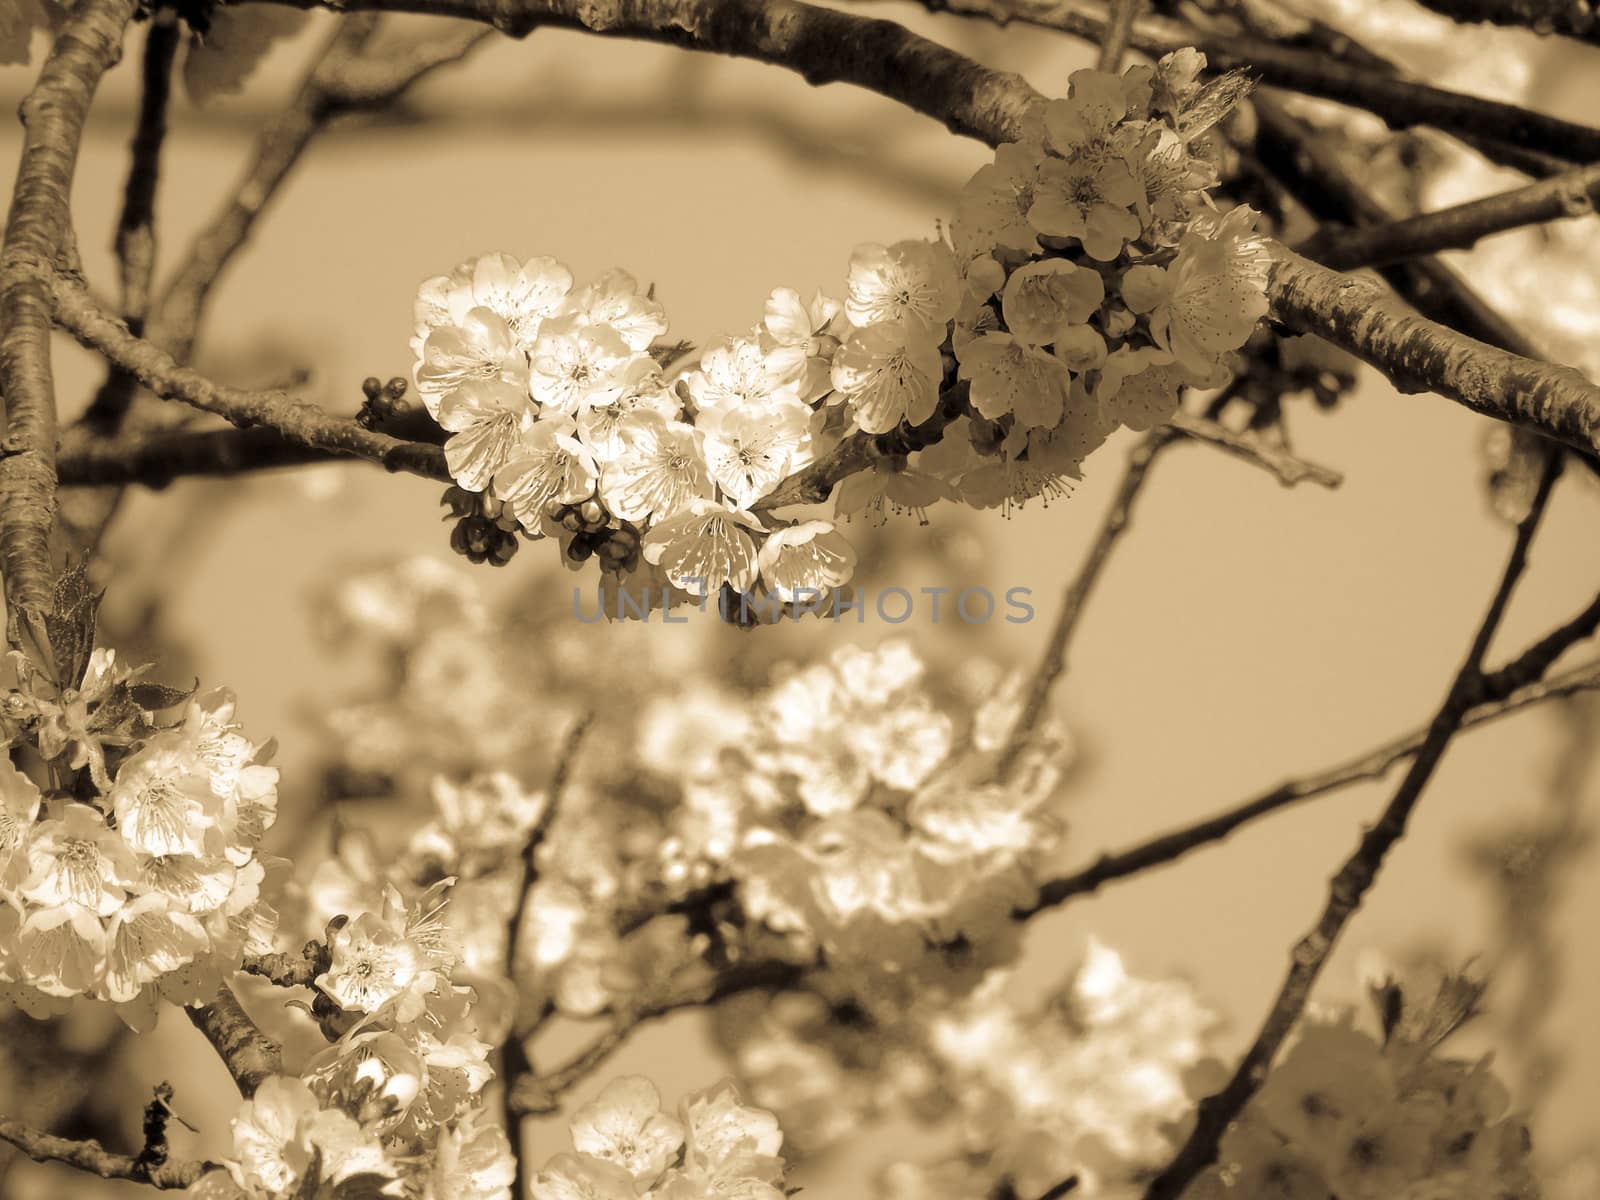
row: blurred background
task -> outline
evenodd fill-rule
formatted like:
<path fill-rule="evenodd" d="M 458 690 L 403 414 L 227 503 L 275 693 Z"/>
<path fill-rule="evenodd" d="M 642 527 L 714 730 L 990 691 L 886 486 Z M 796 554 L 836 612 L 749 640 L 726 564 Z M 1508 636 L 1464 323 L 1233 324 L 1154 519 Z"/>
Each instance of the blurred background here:
<path fill-rule="evenodd" d="M 310 371 L 309 397 L 353 413 L 363 376 L 405 374 L 415 285 L 477 253 L 554 254 L 582 279 L 615 264 L 654 284 L 679 336 L 697 341 L 755 324 L 773 286 L 839 291 L 855 243 L 930 236 L 986 150 L 876 96 L 841 85 L 815 89 L 778 68 L 544 29 L 519 43 L 501 39 L 427 81 L 385 116 L 337 124 L 315 143 L 214 296 L 196 362 L 221 380 L 256 386 Z M 1427 719 L 1456 667 L 1502 565 L 1511 535 L 1484 498 L 1483 421 L 1434 396 L 1399 396 L 1371 372 L 1337 412 L 1292 411 L 1296 450 L 1345 473 L 1339 490 L 1283 489 L 1264 473 L 1195 445 L 1167 456 L 1086 615 L 1055 702 L 1083 747 L 1062 861 L 1074 863 L 1235 803 L 1283 779 L 1337 763 Z M 1594 953 L 1600 882 L 1588 836 L 1600 807 L 1600 778 L 1583 753 L 1600 740 L 1597 709 L 1547 707 L 1461 736 L 1326 974 L 1317 999 L 1329 1005 L 1362 999 L 1361 955 L 1505 963 L 1472 1046 L 1495 1045 L 1553 1163 L 1600 1143 L 1600 956 Z M 132 493 L 104 544 L 105 619 L 132 657 L 160 655 L 166 680 L 234 687 L 248 731 L 281 740 L 280 850 L 318 819 L 319 705 L 351 690 L 352 666 L 317 637 L 317 599 L 341 572 L 418 552 L 451 562 L 434 483 L 343 465 Z M 1393 782 L 1348 789 L 1252 826 L 1231 840 L 1036 921 L 1020 987 L 1059 980 L 1095 935 L 1142 975 L 1184 975 L 1225 1017 L 1230 1051 L 1251 1035 L 1281 977 L 1288 947 L 1319 911 L 1327 881 Z M 930 528 L 898 518 L 864 586 L 1031 588 L 1033 623 L 821 622 L 745 635 L 710 622 L 628 629 L 554 620 L 561 655 L 656 664 L 619 685 L 618 703 L 644 703 L 678 663 L 712 660 L 735 674 L 892 635 L 1025 665 L 1041 652 L 1063 588 L 1110 498 L 1127 443 L 1099 450 L 1071 500 L 1012 515 L 935 510 Z M 176 1154 L 221 1154 L 230 1084 L 188 1022 L 169 1011 L 154 1034 L 117 1041 L 109 1064 L 100 1022 L 72 1022 L 42 1055 L 19 1018 L 7 1022 L 0 1110 L 136 1141 L 137 1116 L 155 1080 L 170 1077 L 196 1134 L 175 1133 Z M 276 48 L 242 94 L 199 107 L 175 96 L 158 201 L 159 265 L 169 266 L 234 183 L 262 123 L 286 101 L 329 23 L 319 16 Z M 1571 471 L 1560 487 L 1496 649 L 1508 654 L 1582 606 L 1600 582 L 1600 489 Z M 1595 51 L 1466 30 L 1429 64 L 1433 82 L 1507 95 L 1577 120 L 1593 115 Z M 116 276 L 110 250 L 138 97 L 132 46 L 93 108 L 73 196 L 85 274 L 109 294 Z M 1034 29 L 1001 30 L 888 3 L 872 7 L 1059 95 L 1087 47 Z M 1532 282 L 1496 276 L 1491 245 L 1486 289 L 1535 326 L 1570 308 L 1548 343 L 1579 342 L 1600 315 L 1584 260 L 1545 255 Z M 692 1015 L 654 1025 L 573 1099 L 581 1103 L 613 1073 L 636 1070 L 656 1078 L 668 1101 L 725 1073 Z M 528 612 L 570 614 L 574 581 L 536 544 L 502 570 L 471 568 L 489 594 Z M 1435 17 L 1387 0 L 1382 13 L 1327 8 L 1417 57 L 1445 43 Z M 853 1195 L 861 1172 L 898 1154 L 894 1134 L 835 1154 L 801 1180 L 820 1197 Z M 125 1194 L 129 1189 L 22 1162 L 5 1174 L 0 1194 L 17 1199 Z M 80 412 L 102 375 L 88 354 L 58 338 L 56 364 L 64 416 Z M 1518 956 L 1509 915 L 1532 905 L 1544 952 Z M 0 68 L 0 108 L 14 109 L 32 72 Z M 0 136 L 0 184 L 9 192 L 19 138 L 10 124 Z M 395 21 L 393 36 L 440 36 L 442 23 Z M 567 1146 L 556 1121 L 535 1159 Z M 1562 237 L 1594 239 L 1593 218 L 1571 224 Z"/>

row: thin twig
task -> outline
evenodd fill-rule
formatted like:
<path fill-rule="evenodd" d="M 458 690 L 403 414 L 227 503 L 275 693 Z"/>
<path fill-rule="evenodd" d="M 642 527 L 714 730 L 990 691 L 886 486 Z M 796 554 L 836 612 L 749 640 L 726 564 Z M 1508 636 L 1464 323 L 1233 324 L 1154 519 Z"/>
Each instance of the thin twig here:
<path fill-rule="evenodd" d="M 1600 45 L 1600 9 L 1593 0 L 1419 0 L 1424 6 L 1459 23 L 1486 23 L 1513 28 L 1530 29 L 1540 34 L 1557 33 Z"/>
<path fill-rule="evenodd" d="M 557 812 L 574 770 L 584 739 L 595 714 L 586 711 L 574 721 L 562 744 L 547 793 L 545 806 L 527 836 L 517 859 L 521 869 L 507 931 L 506 976 L 514 985 L 517 978 L 518 956 L 527 909 L 527 894 L 539 876 L 534 856 Z M 526 1170 L 521 1143 L 521 1114 L 514 1101 L 520 1082 L 534 1074 L 525 1043 L 529 1033 L 520 1020 L 520 1014 L 514 1013 L 502 1054 L 501 1084 L 504 1122 L 515 1165 L 514 1196 L 527 1195 Z"/>
<path fill-rule="evenodd" d="M 218 1168 L 213 1163 L 165 1160 L 159 1163 L 148 1163 L 134 1157 L 105 1150 L 97 1141 L 70 1139 L 49 1134 L 0 1115 L 0 1137 L 14 1145 L 36 1162 L 59 1162 L 106 1179 L 124 1179 L 172 1190 L 187 1188 L 207 1172 Z"/>
<path fill-rule="evenodd" d="M 1147 1187 L 1144 1200 L 1176 1200 L 1216 1157 L 1223 1134 L 1260 1087 L 1284 1040 L 1297 1022 L 1340 935 L 1376 879 L 1389 851 L 1404 836 L 1408 819 L 1481 687 L 1484 657 L 1527 562 L 1528 550 L 1565 457 L 1554 450 L 1548 453 L 1537 493 L 1526 517 L 1519 523 L 1510 557 L 1472 644 L 1402 781 L 1378 822 L 1368 829 L 1332 881 L 1323 913 L 1293 949 L 1290 967 L 1263 1025 L 1225 1087 L 1200 1103 L 1193 1130 L 1173 1159 Z"/>
<path fill-rule="evenodd" d="M 1343 475 L 1334 469 L 1300 458 L 1281 446 L 1275 445 L 1253 434 L 1237 432 L 1215 421 L 1180 409 L 1166 424 L 1168 428 L 1210 445 L 1271 473 L 1287 488 L 1309 482 L 1328 489 L 1338 488 L 1343 481 Z"/>
<path fill-rule="evenodd" d="M 1070 640 L 1089 598 L 1127 525 L 1157 455 L 1174 441 L 1176 434 L 1163 427 L 1146 434 L 1131 450 L 1122 480 L 1090 549 L 1069 584 L 1049 640 L 1030 681 L 1026 699 L 994 770 L 995 779 L 1007 778 L 1034 733 L 1044 711 L 1051 689 L 1065 671 Z"/>
<path fill-rule="evenodd" d="M 609 1027 L 564 1064 L 542 1075 L 523 1077 L 511 1100 L 516 1112 L 522 1115 L 548 1114 L 558 1110 L 560 1098 L 594 1071 L 620 1049 L 639 1027 L 674 1012 L 713 1005 L 724 999 L 750 991 L 780 991 L 795 985 L 804 974 L 804 966 L 779 960 L 764 959 L 735 964 L 711 978 L 676 990 L 660 1000 L 617 1013 Z"/>
<path fill-rule="evenodd" d="M 313 939 L 306 942 L 298 952 L 290 953 L 281 952 L 248 956 L 242 962 L 241 971 L 269 980 L 276 986 L 287 988 L 312 986 L 317 976 L 330 970 L 331 953 L 328 941 L 324 939 Z"/>
<path fill-rule="evenodd" d="M 151 17 L 142 58 L 140 111 L 130 148 L 130 165 L 114 242 L 119 269 L 122 315 L 132 333 L 141 334 L 149 309 L 157 246 L 154 215 L 173 68 L 180 36 L 176 11 L 162 9 Z M 114 432 L 120 425 L 137 390 L 137 382 L 123 370 L 112 366 L 81 420 L 99 434 Z"/>
<path fill-rule="evenodd" d="M 58 273 L 46 272 L 57 320 L 84 344 L 125 369 L 156 395 L 180 401 L 242 427 L 259 426 L 269 427 L 287 441 L 308 448 L 367 459 L 394 471 L 403 471 L 441 480 L 449 478 L 442 452 L 438 446 L 401 440 L 362 426 L 352 419 L 337 417 L 316 406 L 276 390 L 250 391 L 217 384 L 190 368 L 182 366 L 152 342 L 133 336 L 125 326 L 95 306 L 84 287 Z"/>
<path fill-rule="evenodd" d="M 1508 191 L 1410 217 L 1351 229 L 1323 229 L 1296 247 L 1296 252 L 1337 270 L 1384 265 L 1448 250 L 1469 249 L 1482 239 L 1509 230 L 1562 219 L 1592 215 L 1600 196 L 1600 166 L 1591 165 Z"/>
<path fill-rule="evenodd" d="M 1079 896 L 1095 893 L 1101 886 L 1177 861 L 1194 850 L 1222 841 L 1240 828 L 1266 816 L 1312 798 L 1385 776 L 1395 765 L 1417 754 L 1427 737 L 1426 725 L 1318 773 L 1293 779 L 1217 815 L 1149 839 L 1123 851 L 1103 854 L 1088 865 L 1042 884 L 1035 903 L 1013 912 L 1022 921 Z M 1544 681 L 1533 682 L 1506 692 L 1501 700 L 1486 700 L 1467 711 L 1460 724 L 1463 730 L 1499 719 L 1535 704 L 1600 688 L 1600 660 Z"/>
<path fill-rule="evenodd" d="M 50 304 L 47 280 L 39 276 L 39 264 L 51 265 L 71 241 L 70 192 L 85 119 L 100 78 L 119 58 L 123 34 L 137 7 L 137 0 L 82 0 L 58 34 L 35 85 L 19 109 L 25 128 L 22 152 L 0 254 L 0 393 L 5 399 L 5 431 L 0 446 L 0 563 L 8 604 L 22 632 L 31 636 L 41 663 L 53 669 L 42 617 L 50 608 L 53 586 L 49 539 L 55 509 L 57 412 L 50 348 Z"/>

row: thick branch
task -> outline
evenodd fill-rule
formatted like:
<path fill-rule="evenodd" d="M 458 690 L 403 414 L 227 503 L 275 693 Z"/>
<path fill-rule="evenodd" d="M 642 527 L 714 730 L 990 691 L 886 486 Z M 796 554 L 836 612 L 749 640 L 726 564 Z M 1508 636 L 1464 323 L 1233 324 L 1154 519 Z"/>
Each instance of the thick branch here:
<path fill-rule="evenodd" d="M 1192 851 L 1223 840 L 1243 826 L 1303 801 L 1360 783 L 1381 779 L 1392 767 L 1418 753 L 1427 735 L 1426 725 L 1324 771 L 1288 781 L 1225 812 L 1153 838 L 1120 852 L 1103 854 L 1089 865 L 1044 883 L 1034 904 L 1013 914 L 1023 920 L 1082 895 L 1092 894 L 1105 884 L 1177 861 Z M 1499 719 L 1534 704 L 1600 688 L 1600 662 L 1592 662 L 1543 682 L 1538 680 L 1542 667 L 1520 686 L 1505 689 L 1505 683 L 1533 668 L 1526 655 L 1485 678 L 1487 693 L 1501 698 L 1487 699 L 1468 710 L 1461 723 L 1462 730 Z"/>
<path fill-rule="evenodd" d="M 218 1053 L 245 1098 L 250 1098 L 264 1080 L 282 1070 L 280 1047 L 262 1032 L 243 1009 L 232 991 L 224 984 L 210 1004 L 186 1009 L 191 1022 L 206 1036 Z"/>
<path fill-rule="evenodd" d="M 47 284 L 37 267 L 52 264 L 70 238 L 70 192 L 85 118 L 100 78 L 119 58 L 123 34 L 138 0 L 82 0 L 58 35 L 35 86 L 19 110 L 25 128 L 21 157 L 0 256 L 0 395 L 4 395 L 6 427 L 0 455 L 0 566 L 10 607 L 33 624 L 41 623 L 53 595 L 49 537 L 55 507 L 57 418 L 50 350 L 50 303 Z"/>
<path fill-rule="evenodd" d="M 991 70 L 892 21 L 871 19 L 794 0 L 274 0 L 298 8 L 334 7 L 342 11 L 418 12 L 477 20 L 518 38 L 541 26 L 576 28 L 607 36 L 637 38 L 759 60 L 796 71 L 814 85 L 844 81 L 875 91 L 941 121 L 954 132 L 993 142 L 1016 139 L 1024 119 L 1041 99 L 1019 75 Z"/>
<path fill-rule="evenodd" d="M 364 427 L 279 391 L 249 391 L 218 384 L 180 364 L 154 344 L 131 335 L 125 326 L 99 309 L 82 286 L 54 272 L 48 282 L 57 320 L 81 341 L 133 375 L 141 384 L 159 396 L 174 399 L 221 417 L 238 426 L 267 426 L 289 443 L 329 453 L 347 455 L 374 461 L 393 471 L 403 471 L 436 479 L 449 479 L 442 452 L 437 446 L 401 440 Z"/>
<path fill-rule="evenodd" d="M 1600 9 L 1593 0 L 1421 0 L 1424 6 L 1459 23 L 1485 23 L 1499 26 L 1530 29 L 1541 34 L 1554 32 L 1600 44 Z"/>
<path fill-rule="evenodd" d="M 1200 1103 L 1194 1128 L 1170 1164 L 1148 1185 L 1144 1200 L 1176 1200 L 1205 1168 L 1215 1161 L 1223 1135 L 1261 1086 L 1283 1042 L 1298 1021 L 1342 931 L 1375 881 L 1390 850 L 1404 835 L 1410 815 L 1482 686 L 1484 657 L 1527 562 L 1528 550 L 1562 466 L 1563 456 L 1553 450 L 1547 456 L 1537 495 L 1517 530 L 1512 551 L 1492 599 L 1463 662 L 1393 798 L 1331 882 L 1327 902 L 1314 927 L 1294 946 L 1289 971 L 1257 1036 L 1223 1089 Z"/>
<path fill-rule="evenodd" d="M 208 1163 L 169 1161 L 158 1164 L 147 1164 L 137 1158 L 105 1150 L 97 1141 L 68 1139 L 49 1134 L 0 1115 L 0 1137 L 16 1146 L 36 1162 L 57 1161 L 106 1179 L 124 1179 L 147 1184 L 160 1189 L 184 1189 L 214 1167 Z"/>
<path fill-rule="evenodd" d="M 1274 317 L 1300 332 L 1315 333 L 1378 368 L 1403 393 L 1434 391 L 1483 414 L 1549 435 L 1589 455 L 1600 454 L 1600 389 L 1573 368 L 1535 361 L 1504 351 L 1421 317 L 1376 281 L 1335 273 L 1281 247 L 1274 247 L 1269 282 L 1269 296 Z"/>

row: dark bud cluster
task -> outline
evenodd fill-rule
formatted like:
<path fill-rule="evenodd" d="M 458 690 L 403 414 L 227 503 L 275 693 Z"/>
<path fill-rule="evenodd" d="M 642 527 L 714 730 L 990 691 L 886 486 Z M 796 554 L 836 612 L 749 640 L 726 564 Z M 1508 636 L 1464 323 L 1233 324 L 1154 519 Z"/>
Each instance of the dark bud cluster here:
<path fill-rule="evenodd" d="M 440 505 L 447 510 L 443 520 L 455 522 L 450 537 L 451 549 L 475 564 L 488 563 L 495 566 L 505 566 L 515 555 L 519 546 L 518 525 L 514 516 L 501 502 L 487 495 L 470 492 L 452 485 L 443 494 Z"/>

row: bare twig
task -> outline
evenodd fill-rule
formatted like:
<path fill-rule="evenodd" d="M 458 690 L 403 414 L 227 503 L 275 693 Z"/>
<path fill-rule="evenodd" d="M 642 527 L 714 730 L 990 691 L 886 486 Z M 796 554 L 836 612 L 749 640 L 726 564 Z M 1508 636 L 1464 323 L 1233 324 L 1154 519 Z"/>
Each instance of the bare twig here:
<path fill-rule="evenodd" d="M 1377 823 L 1370 827 L 1332 881 L 1326 905 L 1314 926 L 1294 947 L 1289 970 L 1264 1023 L 1225 1087 L 1200 1103 L 1194 1128 L 1174 1158 L 1146 1189 L 1145 1200 L 1175 1200 L 1217 1156 L 1219 1143 L 1228 1127 L 1260 1087 L 1281 1045 L 1301 1016 L 1313 988 L 1342 931 L 1377 878 L 1387 854 L 1406 832 L 1407 820 L 1482 686 L 1484 657 L 1527 562 L 1528 550 L 1562 465 L 1563 455 L 1553 450 L 1547 456 L 1538 491 L 1528 513 L 1518 527 L 1509 560 L 1472 644 L 1402 781 Z"/>
<path fill-rule="evenodd" d="M 207 1038 L 216 1050 L 245 1098 L 252 1097 L 263 1080 L 282 1071 L 280 1047 L 263 1033 L 246 1013 L 229 987 L 223 985 L 210 1004 L 185 1009 L 191 1021 Z"/>
<path fill-rule="evenodd" d="M 394 471 L 403 471 L 436 479 L 449 479 L 441 449 L 434 445 L 405 441 L 361 426 L 352 419 L 338 417 L 280 391 L 249 391 L 217 384 L 192 369 L 180 365 L 153 343 L 133 336 L 126 327 L 96 307 L 82 286 L 56 273 L 48 272 L 49 291 L 58 321 L 85 344 L 129 372 L 154 394 L 179 401 L 243 427 L 262 426 L 272 429 L 286 441 L 316 450 L 367 459 Z"/>
<path fill-rule="evenodd" d="M 1600 166 L 1586 166 L 1516 189 L 1415 216 L 1348 230 L 1324 229 L 1296 247 L 1296 252 L 1334 269 L 1347 270 L 1417 258 L 1445 250 L 1468 249 L 1487 236 L 1525 226 L 1592 214 L 1600 195 Z"/>
<path fill-rule="evenodd" d="M 16 1146 L 36 1162 L 59 1162 L 106 1179 L 124 1179 L 151 1185 L 159 1189 L 185 1189 L 210 1170 L 217 1169 L 211 1163 L 167 1160 L 159 1163 L 149 1163 L 134 1157 L 105 1150 L 97 1141 L 69 1139 L 52 1135 L 25 1125 L 8 1117 L 0 1116 L 0 1137 Z"/>
<path fill-rule="evenodd" d="M 794 986 L 804 974 L 803 966 L 778 960 L 765 959 L 732 965 L 709 979 L 679 988 L 657 1001 L 617 1013 L 608 1028 L 564 1064 L 542 1075 L 523 1077 L 510 1100 L 517 1114 L 538 1115 L 558 1111 L 561 1097 L 588 1076 L 620 1049 L 640 1026 L 675 1012 L 713 1005 L 726 998 L 751 991 L 778 991 Z"/>
<path fill-rule="evenodd" d="M 0 445 L 0 567 L 9 604 L 23 631 L 31 634 L 43 662 L 50 656 L 42 619 L 51 602 L 53 579 L 48 540 L 55 510 L 57 414 L 50 351 L 50 304 L 47 281 L 39 275 L 39 266 L 52 264 L 71 239 L 70 193 L 84 121 L 101 76 L 118 60 L 125 28 L 134 14 L 137 0 L 86 0 L 77 6 L 58 35 L 36 83 L 19 109 L 25 129 L 21 158 L 0 253 L 0 391 L 5 403 L 5 433 Z"/>
<path fill-rule="evenodd" d="M 1243 826 L 1303 801 L 1363 782 L 1381 779 L 1392 767 L 1416 754 L 1427 737 L 1426 725 L 1320 772 L 1290 780 L 1225 812 L 1153 838 L 1119 852 L 1103 854 L 1089 865 L 1042 884 L 1035 903 L 1013 914 L 1023 920 L 1079 896 L 1091 894 L 1105 884 L 1177 861 L 1192 851 L 1222 841 Z M 1493 721 L 1539 703 L 1600 688 L 1600 660 L 1543 681 L 1530 683 L 1504 693 L 1503 699 L 1486 700 L 1467 711 L 1461 722 L 1462 730 Z"/>
<path fill-rule="evenodd" d="M 1070 583 L 1046 648 L 1031 678 L 1026 698 L 994 771 L 996 779 L 1008 776 L 1031 738 L 1043 714 L 1051 689 L 1065 671 L 1067 652 L 1073 632 L 1093 590 L 1131 518 L 1133 507 L 1143 488 L 1157 455 L 1178 436 L 1165 427 L 1151 431 L 1132 448 L 1122 480 L 1094 541 Z"/>
<path fill-rule="evenodd" d="M 584 739 L 594 715 L 586 711 L 574 721 L 561 747 L 548 790 L 545 806 L 528 835 L 517 859 L 521 869 L 507 931 L 506 975 L 514 984 L 517 978 L 518 956 L 527 908 L 527 894 L 538 876 L 535 854 L 555 816 L 574 771 Z M 514 1196 L 527 1195 L 525 1166 L 521 1143 L 521 1113 L 514 1100 L 521 1082 L 533 1075 L 533 1068 L 525 1045 L 529 1032 L 523 1024 L 519 1013 L 514 1013 L 502 1054 L 501 1086 L 505 1129 L 515 1164 Z"/>
<path fill-rule="evenodd" d="M 176 11 L 163 10 L 153 15 L 147 31 L 142 62 L 142 90 L 138 118 L 130 149 L 130 165 L 114 242 L 120 277 L 122 315 L 132 333 L 141 334 L 149 307 L 157 246 L 154 213 L 173 67 L 180 38 Z M 96 432 L 107 433 L 117 430 L 136 392 L 138 383 L 124 371 L 113 366 L 83 416 L 83 422 Z"/>
<path fill-rule="evenodd" d="M 1127 49 L 1134 22 L 1138 16 L 1142 7 L 1141 0 L 1109 0 L 1110 14 L 1101 40 L 1096 69 L 1105 72 L 1116 73 L 1120 72 L 1123 57 Z"/>
<path fill-rule="evenodd" d="M 1303 483 L 1312 483 L 1325 488 L 1337 488 L 1343 481 L 1343 476 L 1336 470 L 1301 458 L 1253 434 L 1236 432 L 1218 422 L 1181 410 L 1166 423 L 1168 428 L 1210 445 L 1271 473 L 1287 488 Z"/>

